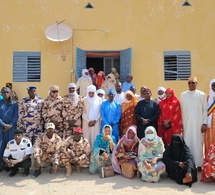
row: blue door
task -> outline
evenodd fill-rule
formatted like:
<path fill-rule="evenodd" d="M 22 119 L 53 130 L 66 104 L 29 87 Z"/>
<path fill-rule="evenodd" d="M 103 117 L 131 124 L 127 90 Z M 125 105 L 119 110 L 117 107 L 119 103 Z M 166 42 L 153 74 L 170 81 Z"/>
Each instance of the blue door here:
<path fill-rule="evenodd" d="M 120 80 L 122 83 L 126 81 L 126 77 L 130 72 L 131 74 L 131 68 L 132 52 L 132 48 L 127 48 L 129 49 L 121 50 L 120 53 Z"/>
<path fill-rule="evenodd" d="M 76 48 L 76 83 L 78 79 L 78 78 L 82 76 L 82 69 L 86 69 L 86 51 L 79 48 Z"/>

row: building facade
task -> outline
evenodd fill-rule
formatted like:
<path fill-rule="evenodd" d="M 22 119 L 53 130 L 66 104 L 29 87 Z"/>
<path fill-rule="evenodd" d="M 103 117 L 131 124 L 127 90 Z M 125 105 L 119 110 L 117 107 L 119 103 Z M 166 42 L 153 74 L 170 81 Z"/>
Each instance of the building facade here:
<path fill-rule="evenodd" d="M 80 75 L 82 68 L 94 67 L 97 72 L 103 69 L 107 75 L 113 66 L 120 72 L 122 82 L 124 81 L 127 73 L 132 73 L 138 91 L 144 85 L 152 89 L 154 98 L 158 86 L 171 87 L 175 90 L 177 96 L 188 88 L 186 79 L 190 74 L 198 77 L 198 88 L 208 93 L 210 80 L 215 77 L 214 73 L 215 61 L 213 57 L 215 38 L 215 26 L 214 22 L 215 16 L 215 0 L 189 0 L 190 6 L 183 6 L 185 0 L 71 0 L 2 0 L 0 5 L 1 43 L 0 47 L 1 65 L 1 74 L 0 85 L 4 86 L 6 82 L 13 82 L 13 87 L 20 98 L 26 96 L 28 86 L 35 85 L 39 95 L 45 98 L 48 92 L 48 88 L 53 84 L 59 85 L 61 95 L 66 95 L 69 82 L 75 82 Z M 54 42 L 47 39 L 44 32 L 47 27 L 59 21 L 71 27 L 73 31 L 72 37 L 66 41 Z"/>

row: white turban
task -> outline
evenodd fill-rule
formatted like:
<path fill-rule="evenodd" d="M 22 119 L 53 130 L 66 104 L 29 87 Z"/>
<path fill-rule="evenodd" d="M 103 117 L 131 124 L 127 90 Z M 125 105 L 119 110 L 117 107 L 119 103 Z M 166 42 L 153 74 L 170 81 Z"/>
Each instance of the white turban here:
<path fill-rule="evenodd" d="M 161 91 L 165 92 L 166 90 L 166 88 L 162 87 L 161 85 L 159 88 L 158 86 L 157 92 L 160 91 Z"/>
<path fill-rule="evenodd" d="M 71 83 L 68 85 L 68 89 L 70 88 L 74 88 L 72 87 L 76 88 L 76 84 L 75 83 Z"/>
<path fill-rule="evenodd" d="M 90 92 L 96 92 L 96 87 L 93 85 L 89 85 L 87 88 L 87 93 Z"/>
<path fill-rule="evenodd" d="M 99 94 L 99 93 L 104 95 L 105 97 L 105 91 L 102 89 L 100 89 L 95 92 L 98 94 Z"/>

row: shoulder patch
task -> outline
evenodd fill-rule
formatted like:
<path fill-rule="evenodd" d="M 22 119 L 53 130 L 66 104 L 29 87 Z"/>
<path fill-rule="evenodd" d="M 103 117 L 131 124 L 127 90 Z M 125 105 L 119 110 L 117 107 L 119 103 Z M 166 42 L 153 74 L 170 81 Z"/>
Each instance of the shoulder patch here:
<path fill-rule="evenodd" d="M 10 141 L 9 144 L 14 144 L 14 141 Z"/>
<path fill-rule="evenodd" d="M 6 147 L 6 150 L 9 150 L 10 148 L 8 144 Z"/>
<path fill-rule="evenodd" d="M 27 145 L 27 147 L 30 147 L 31 146 L 29 142 Z"/>

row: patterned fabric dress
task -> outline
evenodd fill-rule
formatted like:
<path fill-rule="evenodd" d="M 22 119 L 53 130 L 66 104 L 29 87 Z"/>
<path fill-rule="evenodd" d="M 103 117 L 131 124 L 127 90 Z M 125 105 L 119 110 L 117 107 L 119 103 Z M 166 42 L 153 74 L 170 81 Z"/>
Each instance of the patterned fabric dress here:
<path fill-rule="evenodd" d="M 145 137 L 141 139 L 138 150 L 138 170 L 141 172 L 143 181 L 152 182 L 159 182 L 161 173 L 163 173 L 165 170 L 165 166 L 162 161 L 157 161 L 157 163 L 153 166 L 150 167 L 150 169 L 147 169 L 143 161 L 148 161 L 146 162 L 151 163 L 154 158 L 163 158 L 164 146 L 162 139 L 161 138 L 157 136 L 156 130 L 151 126 L 148 126 L 145 131 L 145 136 L 147 133 L 147 131 L 152 130 L 154 135 L 155 135 L 153 140 L 154 141 L 150 142 Z"/>
<path fill-rule="evenodd" d="M 138 152 L 139 140 L 137 137 L 136 128 L 133 126 L 130 127 L 129 126 L 126 132 L 126 133 L 119 141 L 113 152 L 112 159 L 112 164 L 115 172 L 122 174 L 124 177 L 129 178 L 133 178 L 137 169 L 137 164 L 136 159 Z M 128 136 L 129 131 L 131 131 L 134 133 L 134 137 L 133 139 L 129 139 Z M 131 158 L 132 159 L 128 160 L 124 157 L 130 156 Z"/>
<path fill-rule="evenodd" d="M 91 155 L 89 171 L 92 173 L 99 173 L 102 166 L 107 166 L 111 164 L 111 162 L 112 154 L 110 150 L 110 141 L 108 140 L 104 140 L 104 129 L 103 127 L 102 134 L 97 135 L 96 139 L 94 143 L 93 150 Z M 109 157 L 107 161 L 104 160 L 103 156 L 99 155 L 100 151 L 100 150 L 104 150 L 108 155 Z M 114 136 L 112 136 L 112 127 L 108 125 L 104 125 L 109 127 L 111 131 L 111 136 L 114 143 L 115 145 L 116 143 L 116 141 Z"/>
<path fill-rule="evenodd" d="M 180 105 L 179 100 L 175 97 L 174 92 L 172 89 L 169 88 L 165 91 L 173 94 L 171 98 L 167 98 L 159 102 L 160 112 L 160 116 L 158 122 L 158 137 L 159 135 L 162 139 L 165 145 L 166 146 L 167 146 L 171 143 L 171 139 L 173 134 L 181 134 L 182 128 L 182 122 L 181 109 Z M 165 120 L 167 120 L 170 119 L 171 123 L 171 128 L 164 130 L 162 126 L 162 122 Z"/>
<path fill-rule="evenodd" d="M 122 112 L 121 123 L 120 127 L 121 137 L 125 134 L 129 126 L 134 125 L 136 125 L 136 117 L 134 112 L 134 108 L 135 108 L 138 102 L 138 101 L 135 95 L 130 91 L 126 91 L 124 95 L 125 97 L 125 101 L 121 104 L 122 108 Z M 126 97 L 127 93 L 128 94 L 132 96 L 132 100 L 127 100 Z"/>
<path fill-rule="evenodd" d="M 205 158 L 204 161 L 202 168 L 202 176 L 201 181 L 206 182 L 213 181 L 215 184 L 215 143 L 213 144 L 211 144 L 208 150 L 208 153 L 207 153 Z"/>
<path fill-rule="evenodd" d="M 208 152 L 208 150 L 211 144 L 215 143 L 215 108 L 209 115 L 207 121 L 207 130 L 204 135 L 205 147 L 205 154 L 209 153 Z M 212 79 L 210 82 L 210 93 L 207 97 L 208 108 L 210 108 L 213 104 L 214 106 L 215 98 L 215 91 L 213 91 L 212 86 L 213 85 L 215 84 L 215 79 Z"/>

